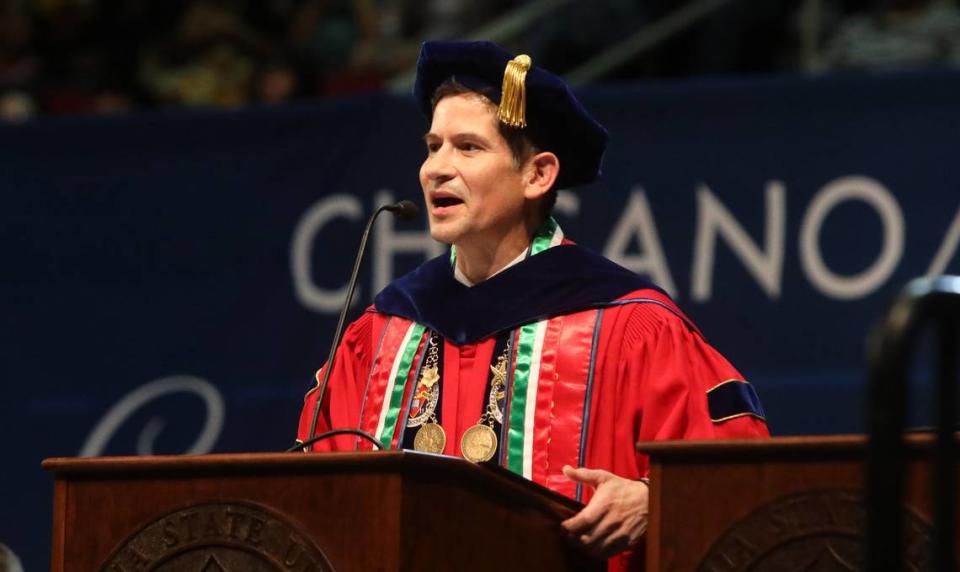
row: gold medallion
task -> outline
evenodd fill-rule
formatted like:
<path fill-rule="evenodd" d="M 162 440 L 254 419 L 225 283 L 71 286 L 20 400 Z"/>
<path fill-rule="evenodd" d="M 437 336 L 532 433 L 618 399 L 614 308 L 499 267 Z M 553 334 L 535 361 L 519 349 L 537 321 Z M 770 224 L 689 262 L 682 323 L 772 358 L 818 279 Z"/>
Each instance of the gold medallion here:
<path fill-rule="evenodd" d="M 446 439 L 445 430 L 437 423 L 433 422 L 429 422 L 422 425 L 415 435 L 414 444 L 414 449 L 418 451 L 438 454 L 442 453 L 445 447 Z"/>
<path fill-rule="evenodd" d="M 496 451 L 498 439 L 495 432 L 490 426 L 482 424 L 478 424 L 469 428 L 463 435 L 461 442 L 461 452 L 464 458 L 475 463 L 488 461 L 493 457 Z"/>

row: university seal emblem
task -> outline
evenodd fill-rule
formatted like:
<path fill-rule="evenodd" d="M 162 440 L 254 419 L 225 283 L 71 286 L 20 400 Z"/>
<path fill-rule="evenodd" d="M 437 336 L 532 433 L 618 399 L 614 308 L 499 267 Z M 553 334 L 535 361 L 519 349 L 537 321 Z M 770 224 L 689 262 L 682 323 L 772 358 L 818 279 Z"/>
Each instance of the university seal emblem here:
<path fill-rule="evenodd" d="M 161 572 L 333 572 L 334 568 L 320 549 L 288 523 L 270 510 L 248 503 L 231 502 L 199 504 L 164 515 L 150 523 L 119 546 L 101 568 L 102 572 L 146 571 Z"/>
<path fill-rule="evenodd" d="M 738 571 L 765 572 L 837 572 L 862 570 L 862 529 L 866 516 L 859 492 L 844 490 L 825 490 L 807 492 L 783 497 L 761 507 L 733 525 L 717 541 L 699 565 L 698 572 L 731 572 Z M 930 566 L 931 530 L 929 524 L 909 510 L 904 510 L 904 569 L 911 571 L 928 570 Z"/>

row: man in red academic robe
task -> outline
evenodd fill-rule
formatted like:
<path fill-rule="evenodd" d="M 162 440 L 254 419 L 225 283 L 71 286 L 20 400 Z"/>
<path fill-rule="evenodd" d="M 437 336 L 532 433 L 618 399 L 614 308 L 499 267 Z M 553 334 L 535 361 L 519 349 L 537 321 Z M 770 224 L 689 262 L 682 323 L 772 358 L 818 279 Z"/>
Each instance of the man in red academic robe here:
<path fill-rule="evenodd" d="M 634 451 L 636 441 L 768 436 L 760 403 L 752 387 L 706 340 L 663 291 L 619 266 L 570 242 L 550 215 L 557 190 L 591 182 L 598 176 L 607 134 L 557 77 L 487 42 L 427 42 L 421 51 L 415 93 L 431 125 L 425 138 L 426 158 L 419 171 L 433 239 L 452 245 L 451 254 L 430 261 L 386 287 L 365 314 L 346 330 L 333 362 L 327 392 L 318 407 L 316 390 L 307 394 L 299 429 L 301 441 L 332 428 L 355 428 L 375 436 L 388 447 L 418 449 L 500 466 L 586 504 L 581 512 L 562 523 L 573 539 L 601 558 L 610 558 L 610 569 L 629 570 L 641 564 L 633 552 L 647 526 L 648 459 Z M 354 436 L 340 436 L 314 445 L 317 450 L 349 450 L 372 447 Z"/>

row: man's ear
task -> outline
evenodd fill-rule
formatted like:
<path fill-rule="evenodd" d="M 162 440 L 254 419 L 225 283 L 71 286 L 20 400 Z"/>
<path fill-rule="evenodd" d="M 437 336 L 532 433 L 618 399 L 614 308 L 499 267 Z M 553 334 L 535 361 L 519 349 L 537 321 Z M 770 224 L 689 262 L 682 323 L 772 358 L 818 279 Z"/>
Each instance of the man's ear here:
<path fill-rule="evenodd" d="M 541 152 L 534 155 L 528 160 L 525 176 L 525 183 L 524 197 L 529 200 L 535 200 L 546 194 L 553 186 L 559 173 L 559 158 L 553 152 Z"/>

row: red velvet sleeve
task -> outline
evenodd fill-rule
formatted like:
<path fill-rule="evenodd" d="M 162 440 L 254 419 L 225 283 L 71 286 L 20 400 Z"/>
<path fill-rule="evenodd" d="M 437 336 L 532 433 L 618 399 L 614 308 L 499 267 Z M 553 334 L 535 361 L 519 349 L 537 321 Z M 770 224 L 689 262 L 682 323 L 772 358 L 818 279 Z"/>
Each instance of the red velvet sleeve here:
<path fill-rule="evenodd" d="M 769 434 L 764 419 L 748 414 L 717 421 L 712 420 L 707 391 L 728 380 L 744 381 L 744 377 L 695 330 L 670 310 L 654 303 L 636 303 L 607 309 L 603 317 L 600 363 L 594 402 L 591 408 L 591 434 L 588 459 L 596 468 L 602 468 L 628 478 L 644 477 L 648 472 L 647 457 L 634 453 L 634 444 L 641 441 L 684 439 L 766 438 Z"/>
<path fill-rule="evenodd" d="M 687 439 L 761 438 L 769 436 L 765 421 L 753 415 L 743 415 L 719 421 L 712 420 L 708 399 L 708 390 L 727 380 L 744 380 L 743 376 L 695 330 L 676 314 L 658 304 L 641 303 L 609 308 L 603 318 L 600 361 L 595 398 L 592 408 L 591 434 L 586 467 L 608 470 L 631 480 L 649 475 L 648 457 L 635 452 L 634 444 L 641 441 Z M 644 550 L 625 552 L 609 560 L 608 570 L 612 572 L 643 570 Z"/>
<path fill-rule="evenodd" d="M 678 439 L 701 439 L 765 437 L 769 435 L 764 420 L 744 411 L 731 418 L 711 412 L 708 401 L 708 391 L 724 382 L 731 381 L 745 382 L 744 376 L 735 368 L 697 332 L 693 331 L 680 319 L 661 315 L 658 334 L 645 339 L 627 359 L 629 376 L 642 382 L 633 385 L 636 399 L 642 404 L 642 415 L 637 436 L 638 441 Z"/>
<path fill-rule="evenodd" d="M 356 428 L 368 373 L 371 367 L 372 353 L 370 340 L 374 330 L 375 314 L 368 312 L 347 327 L 344 333 L 334 358 L 334 364 L 327 387 L 314 435 L 336 428 Z M 313 387 L 306 394 L 298 425 L 298 440 L 304 441 L 308 438 L 317 400 L 320 381 L 324 374 L 326 363 L 315 375 Z M 342 436 L 322 441 L 314 445 L 313 451 L 353 450 L 356 437 Z"/>

